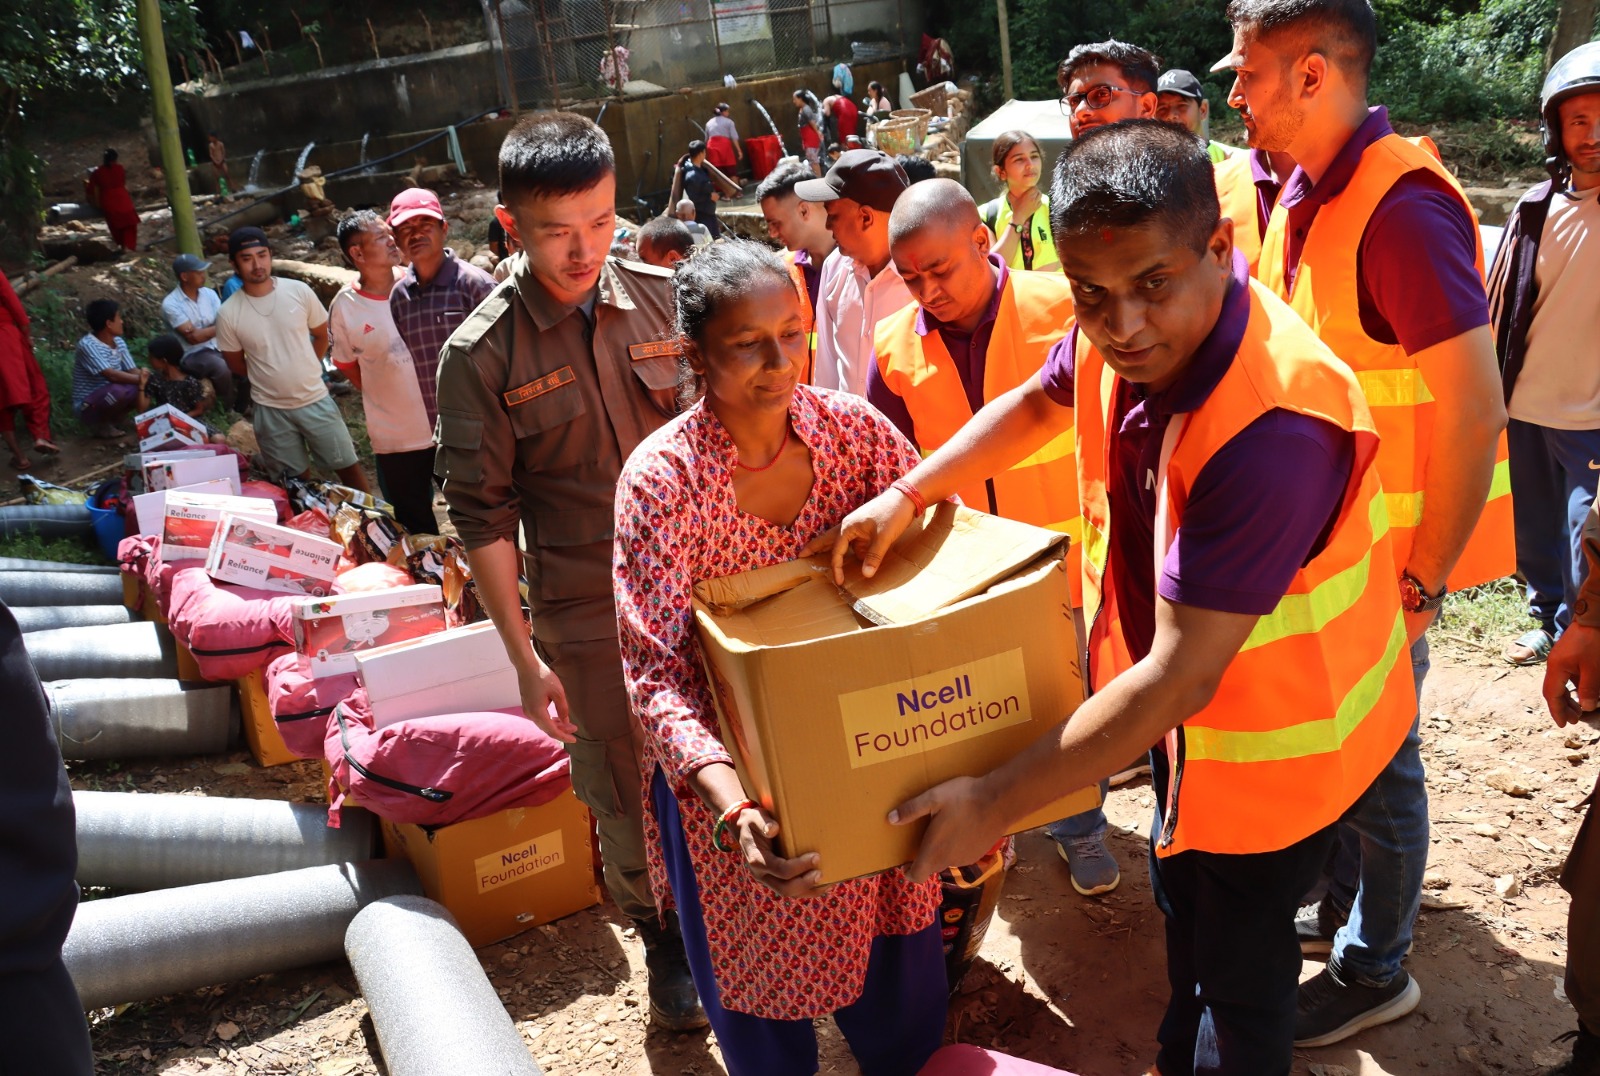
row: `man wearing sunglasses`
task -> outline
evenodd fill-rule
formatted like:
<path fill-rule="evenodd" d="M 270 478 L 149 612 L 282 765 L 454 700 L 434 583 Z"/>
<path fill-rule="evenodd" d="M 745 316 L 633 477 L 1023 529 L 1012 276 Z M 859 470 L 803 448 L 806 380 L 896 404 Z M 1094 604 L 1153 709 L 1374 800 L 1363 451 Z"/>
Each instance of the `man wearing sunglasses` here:
<path fill-rule="evenodd" d="M 1059 65 L 1057 77 L 1062 93 L 1060 107 L 1069 120 L 1072 136 L 1075 140 L 1093 128 L 1128 119 L 1155 117 L 1158 104 L 1156 89 L 1160 65 L 1159 57 L 1138 46 L 1112 39 L 1102 42 L 1076 46 Z"/>

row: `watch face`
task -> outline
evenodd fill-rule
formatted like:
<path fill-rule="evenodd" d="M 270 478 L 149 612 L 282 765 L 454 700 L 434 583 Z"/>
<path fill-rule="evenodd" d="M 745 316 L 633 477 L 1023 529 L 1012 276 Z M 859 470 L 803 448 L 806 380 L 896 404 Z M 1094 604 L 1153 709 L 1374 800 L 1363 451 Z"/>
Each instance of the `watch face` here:
<path fill-rule="evenodd" d="M 1403 575 L 1399 581 L 1399 585 L 1402 607 L 1406 612 L 1421 612 L 1424 597 L 1420 589 L 1413 580 Z"/>

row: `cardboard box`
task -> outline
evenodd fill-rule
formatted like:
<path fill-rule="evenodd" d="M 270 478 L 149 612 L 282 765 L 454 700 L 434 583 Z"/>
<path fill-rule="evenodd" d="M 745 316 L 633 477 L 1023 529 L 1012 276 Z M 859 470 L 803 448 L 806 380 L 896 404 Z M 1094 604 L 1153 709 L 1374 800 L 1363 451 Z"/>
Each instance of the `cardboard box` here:
<path fill-rule="evenodd" d="M 297 601 L 293 606 L 295 649 L 307 659 L 314 678 L 356 672 L 358 654 L 391 644 L 404 643 L 444 631 L 446 626 L 442 589 L 437 585 L 420 584 L 384 590 Z"/>
<path fill-rule="evenodd" d="M 539 807 L 515 808 L 477 819 L 434 828 L 382 821 L 385 854 L 409 858 L 427 896 L 448 908 L 473 947 L 492 944 L 600 902 L 600 892 L 594 870 L 593 824 L 589 812 L 570 789 Z"/>
<path fill-rule="evenodd" d="M 134 495 L 132 501 L 138 534 L 160 535 L 164 530 L 166 494 L 174 490 L 161 490 Z M 215 479 L 177 488 L 182 492 L 205 493 L 224 496 L 233 495 L 234 490 L 225 479 Z"/>
<path fill-rule="evenodd" d="M 864 579 L 853 561 L 844 589 L 835 587 L 825 555 L 700 583 L 695 586 L 695 616 L 719 715 L 746 790 L 778 818 L 783 855 L 819 852 L 824 883 L 866 875 L 910 862 L 925 826 L 891 827 L 885 816 L 898 804 L 949 778 L 983 774 L 1015 755 L 1077 708 L 1083 697 L 1061 534 L 946 504 L 931 509 L 923 528 L 896 545 L 873 580 Z M 1015 832 L 1076 813 L 1098 803 L 1097 788 L 1075 792 L 1018 822 Z"/>
<path fill-rule="evenodd" d="M 298 757 L 289 751 L 272 715 L 267 694 L 264 669 L 260 669 L 236 681 L 243 730 L 252 754 L 260 765 L 268 767 L 300 761 Z"/>
<path fill-rule="evenodd" d="M 492 710 L 519 706 L 521 695 L 516 673 L 492 622 L 486 621 L 355 655 L 357 669 L 367 693 L 377 728 L 407 719 L 450 713 Z"/>
<path fill-rule="evenodd" d="M 205 424 L 171 405 L 164 404 L 135 416 L 135 427 L 141 452 L 152 452 L 170 448 L 202 445 L 206 443 L 209 430 Z"/>
<path fill-rule="evenodd" d="M 194 453 L 187 453 L 179 457 L 148 461 L 144 465 L 145 488 L 147 492 L 171 489 L 217 479 L 229 482 L 231 493 L 237 496 L 241 490 L 237 458 L 231 455 L 209 455 Z"/>
<path fill-rule="evenodd" d="M 222 515 L 206 559 L 206 571 L 214 579 L 278 592 L 319 597 L 331 594 L 343 548 L 340 544 L 302 531 L 277 525 L 275 519 L 264 521 L 252 515 L 239 515 L 229 512 Z"/>
<path fill-rule="evenodd" d="M 277 520 L 276 505 L 269 499 L 182 492 L 168 489 L 165 501 L 162 550 L 162 559 L 168 563 L 180 561 L 205 561 L 222 516 L 227 513 L 258 519 L 271 524 Z"/>

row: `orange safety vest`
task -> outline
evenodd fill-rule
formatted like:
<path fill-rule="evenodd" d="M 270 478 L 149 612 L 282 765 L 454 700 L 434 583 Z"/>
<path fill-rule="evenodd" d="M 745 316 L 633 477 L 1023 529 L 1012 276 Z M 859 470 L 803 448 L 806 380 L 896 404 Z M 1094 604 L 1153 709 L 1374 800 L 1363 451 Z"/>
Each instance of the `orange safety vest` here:
<path fill-rule="evenodd" d="M 1195 480 L 1212 455 L 1262 414 L 1277 408 L 1317 417 L 1356 435 L 1355 462 L 1343 502 L 1324 548 L 1297 572 L 1274 611 L 1262 617 L 1224 672 L 1212 702 L 1168 735 L 1166 745 L 1173 772 L 1156 853 L 1165 856 L 1192 849 L 1241 854 L 1280 850 L 1336 821 L 1390 761 L 1409 730 L 1416 707 L 1387 520 L 1374 460 L 1378 444 L 1370 413 L 1350 372 L 1279 299 L 1252 280 L 1249 321 L 1237 354 L 1221 381 L 1196 411 L 1173 418 L 1164 439 L 1157 481 L 1155 564 L 1115 564 L 1111 571 L 1159 571 Z M 1089 638 L 1089 685 L 1102 686 L 1135 664 L 1124 639 L 1115 586 L 1106 580 L 1111 518 L 1106 486 L 1110 463 L 1108 435 L 1118 378 L 1080 333 L 1076 353 L 1075 387 L 1081 500 L 1086 536 L 1083 566 L 1086 608 L 1096 610 Z"/>
<path fill-rule="evenodd" d="M 879 372 L 886 386 L 904 401 L 913 421 L 916 441 L 925 457 L 949 441 L 974 415 L 959 373 L 937 330 L 920 337 L 914 328 L 919 307 L 913 303 L 882 320 L 875 329 L 874 342 Z M 1013 272 L 1008 275 L 986 352 L 983 397 L 987 403 L 1038 374 L 1050 350 L 1072 326 L 1073 309 L 1069 284 L 1057 275 Z M 1082 541 L 1081 518 L 1077 503 L 1073 429 L 1069 415 L 1067 426 L 1045 446 L 987 482 L 958 491 L 967 507 L 1070 534 L 1069 561 L 1075 560 Z M 1080 602 L 1076 563 L 1069 564 L 1074 603 Z"/>
<path fill-rule="evenodd" d="M 817 340 L 815 321 L 815 310 L 806 281 L 803 267 L 796 264 L 795 258 L 796 252 L 785 250 L 784 261 L 791 279 L 794 283 L 799 294 L 801 310 L 802 326 L 807 336 L 808 348 L 808 358 L 805 372 L 801 382 L 809 385 L 813 383 L 814 365 Z"/>
<path fill-rule="evenodd" d="M 1445 179 L 1470 214 L 1471 206 L 1455 179 L 1434 156 L 1431 142 L 1420 143 L 1391 134 L 1368 146 L 1350 183 L 1319 210 L 1306 238 L 1293 291 L 1285 287 L 1287 212 L 1280 206 L 1274 209 L 1263 243 L 1258 275 L 1263 283 L 1285 298 L 1326 344 L 1354 370 L 1374 416 L 1381 439 L 1378 466 L 1388 504 L 1397 566 L 1403 568 L 1409 561 L 1413 535 L 1423 513 L 1426 466 L 1437 405 L 1418 365 L 1399 345 L 1379 342 L 1365 333 L 1359 318 L 1357 257 L 1360 240 L 1377 205 L 1399 179 L 1410 172 L 1426 170 Z M 1491 488 L 1475 530 L 1448 580 L 1454 590 L 1511 575 L 1515 564 L 1507 442 L 1503 433 L 1499 438 Z M 1483 273 L 1482 241 L 1477 242 L 1477 268 Z"/>
<path fill-rule="evenodd" d="M 1234 226 L 1234 245 L 1246 258 L 1251 276 L 1256 276 L 1262 241 L 1258 204 L 1259 195 L 1254 180 L 1249 150 L 1242 150 L 1214 165 L 1214 175 L 1222 216 L 1232 219 Z"/>

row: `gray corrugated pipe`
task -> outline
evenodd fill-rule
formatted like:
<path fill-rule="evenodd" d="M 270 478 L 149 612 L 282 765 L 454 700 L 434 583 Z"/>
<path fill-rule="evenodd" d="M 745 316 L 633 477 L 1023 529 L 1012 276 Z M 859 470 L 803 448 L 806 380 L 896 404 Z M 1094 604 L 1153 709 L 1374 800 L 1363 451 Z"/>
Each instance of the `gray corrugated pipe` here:
<path fill-rule="evenodd" d="M 445 907 L 425 898 L 399 895 L 372 903 L 353 919 L 346 935 L 345 950 L 371 1015 L 389 1076 L 437 1076 L 442 1073 L 477 1073 L 499 1076 L 542 1076 L 540 1071 L 471 948 Z"/>
<path fill-rule="evenodd" d="M 7 557 L 0 557 L 0 571 L 42 571 L 84 574 L 120 574 L 120 569 L 113 565 L 98 565 Z"/>
<path fill-rule="evenodd" d="M 238 724 L 231 686 L 186 685 L 175 679 L 151 678 L 89 678 L 44 683 L 62 756 L 67 759 L 126 759 L 181 755 L 206 755 L 226 752 Z"/>
<path fill-rule="evenodd" d="M 360 908 L 385 897 L 421 891 L 411 864 L 401 860 L 367 860 L 89 901 L 79 904 L 62 956 L 86 1010 L 138 1001 L 339 958 L 348 926 Z"/>
<path fill-rule="evenodd" d="M 84 573 L 58 573 L 51 571 L 24 571 L 0 571 L 0 600 L 12 608 L 38 606 L 100 604 L 123 604 L 122 582 L 118 574 Z"/>
<path fill-rule="evenodd" d="M 76 877 L 80 884 L 135 890 L 174 887 L 368 859 L 373 856 L 376 825 L 372 816 L 362 809 L 345 808 L 339 830 L 328 827 L 326 806 L 269 800 L 114 792 L 74 791 L 78 862 Z"/>
<path fill-rule="evenodd" d="M 41 680 L 120 677 L 176 678 L 177 674 L 176 642 L 167 628 L 152 622 L 139 622 L 128 624 L 55 629 L 30 632 L 24 636 L 24 643 Z"/>
<path fill-rule="evenodd" d="M 135 623 L 138 619 L 134 612 L 121 605 L 86 605 L 82 606 L 44 606 L 18 607 L 12 611 L 23 633 L 61 628 L 98 626 Z"/>
<path fill-rule="evenodd" d="M 8 537 L 33 531 L 43 537 L 52 538 L 72 537 L 89 534 L 92 525 L 90 512 L 86 505 L 14 505 L 0 507 L 0 537 Z"/>

